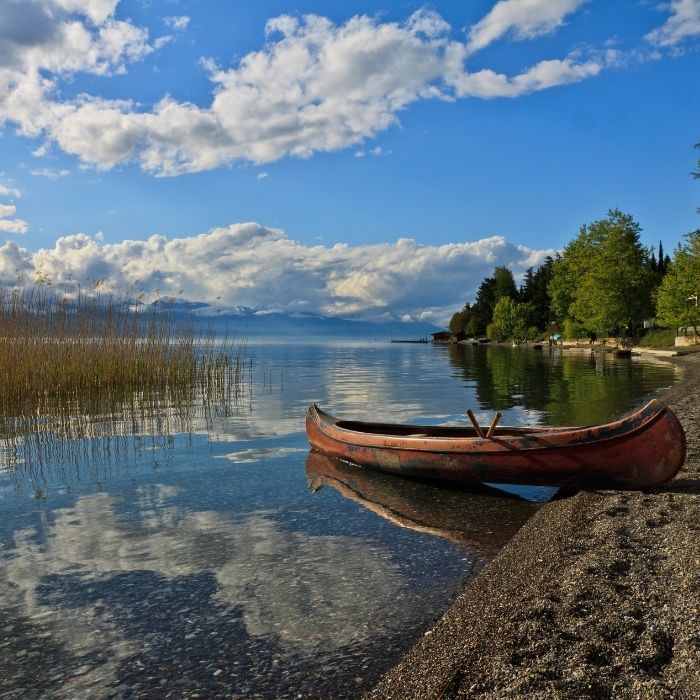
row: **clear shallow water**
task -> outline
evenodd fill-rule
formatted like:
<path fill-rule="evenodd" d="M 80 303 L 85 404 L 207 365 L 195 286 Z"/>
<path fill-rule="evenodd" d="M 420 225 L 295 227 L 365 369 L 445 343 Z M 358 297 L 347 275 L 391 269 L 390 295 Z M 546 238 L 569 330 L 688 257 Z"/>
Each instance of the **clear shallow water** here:
<path fill-rule="evenodd" d="M 45 405 L 34 416 L 4 417 L 0 432 L 0 697 L 181 697 L 197 692 L 203 697 L 319 697 L 356 697 L 411 646 L 463 587 L 537 508 L 533 501 L 549 499 L 553 490 L 516 488 L 516 496 L 485 488 L 477 492 L 400 480 L 371 473 L 308 452 L 302 410 L 313 400 L 341 417 L 434 423 L 465 423 L 464 410 L 471 407 L 484 423 L 499 409 L 505 423 L 577 424 L 604 421 L 677 380 L 677 371 L 669 364 L 503 348 L 386 344 L 308 345 L 251 345 L 252 369 L 240 394 L 128 397 L 96 404 Z"/>

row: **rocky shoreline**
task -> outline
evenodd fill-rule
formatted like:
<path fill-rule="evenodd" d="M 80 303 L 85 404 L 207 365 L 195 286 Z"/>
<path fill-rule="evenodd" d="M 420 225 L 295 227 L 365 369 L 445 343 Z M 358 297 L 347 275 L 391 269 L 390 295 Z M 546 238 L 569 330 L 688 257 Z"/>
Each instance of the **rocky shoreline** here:
<path fill-rule="evenodd" d="M 648 491 L 580 491 L 548 503 L 528 522 L 425 636 L 367 697 L 376 700 L 405 700 L 437 698 L 700 698 L 700 353 L 673 360 L 686 369 L 685 380 L 664 396 L 684 426 L 688 444 L 686 463 L 677 477 L 663 487 Z"/>

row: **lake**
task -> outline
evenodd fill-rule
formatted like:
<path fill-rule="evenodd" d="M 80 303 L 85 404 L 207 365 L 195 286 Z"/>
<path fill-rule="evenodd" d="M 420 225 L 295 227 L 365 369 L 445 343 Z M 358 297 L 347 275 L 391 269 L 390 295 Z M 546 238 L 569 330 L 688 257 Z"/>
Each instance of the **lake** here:
<path fill-rule="evenodd" d="M 45 403 L 24 415 L 5 414 L 0 421 L 0 698 L 55 697 L 358 697 L 399 659 L 555 489 L 485 486 L 474 490 L 409 481 L 370 472 L 309 452 L 304 429 L 304 408 L 314 400 L 336 416 L 434 424 L 467 424 L 465 412 L 470 407 L 484 424 L 499 410 L 504 424 L 587 424 L 607 420 L 680 380 L 679 369 L 667 363 L 545 348 L 543 352 L 520 348 L 346 342 L 321 344 L 249 343 L 247 369 L 241 385 L 149 395 Z"/>

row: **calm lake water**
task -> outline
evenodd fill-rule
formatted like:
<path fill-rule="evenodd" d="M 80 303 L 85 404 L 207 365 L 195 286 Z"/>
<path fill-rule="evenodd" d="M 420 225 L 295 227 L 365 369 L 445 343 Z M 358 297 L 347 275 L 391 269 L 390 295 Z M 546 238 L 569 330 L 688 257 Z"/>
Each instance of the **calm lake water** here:
<path fill-rule="evenodd" d="M 412 482 L 372 473 L 309 452 L 304 429 L 304 409 L 312 400 L 341 417 L 435 424 L 466 424 L 465 410 L 470 407 L 485 424 L 496 410 L 503 412 L 502 423 L 577 424 L 601 422 L 629 409 L 680 379 L 671 364 L 638 359 L 624 360 L 558 350 L 539 352 L 515 348 L 351 343 L 337 344 L 248 345 L 251 364 L 238 391 L 186 392 L 177 396 L 134 396 L 44 405 L 30 415 L 0 417 L 0 698 L 93 697 L 358 697 L 398 660 L 554 490 L 528 487 L 470 490 Z"/>

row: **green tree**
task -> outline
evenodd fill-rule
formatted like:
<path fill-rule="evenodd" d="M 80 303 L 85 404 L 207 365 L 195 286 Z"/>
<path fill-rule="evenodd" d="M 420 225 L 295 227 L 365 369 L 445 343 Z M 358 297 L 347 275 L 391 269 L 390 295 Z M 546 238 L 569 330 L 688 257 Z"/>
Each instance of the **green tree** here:
<path fill-rule="evenodd" d="M 551 319 L 551 300 L 548 289 L 552 276 L 554 261 L 553 257 L 547 256 L 544 263 L 535 271 L 530 267 L 526 273 L 523 287 L 520 294 L 521 301 L 531 305 L 531 311 L 528 322 L 542 331 L 546 329 Z"/>
<path fill-rule="evenodd" d="M 562 324 L 571 317 L 571 306 L 576 297 L 576 292 L 586 272 L 588 265 L 588 261 L 592 252 L 592 247 L 586 236 L 586 228 L 582 227 L 578 237 L 567 244 L 562 254 L 555 257 L 550 281 L 548 285 L 548 292 L 551 302 L 551 309 L 554 320 Z"/>
<path fill-rule="evenodd" d="M 670 264 L 670 257 L 664 254 L 662 241 L 659 241 L 659 257 L 658 259 L 657 270 L 662 278 L 666 273 Z"/>
<path fill-rule="evenodd" d="M 687 245 L 679 245 L 675 252 L 668 271 L 664 277 L 658 290 L 657 309 L 657 316 L 660 322 L 671 327 L 693 328 L 697 336 L 700 331 L 700 306 L 698 306 L 698 297 L 700 293 L 700 228 L 686 236 Z"/>
<path fill-rule="evenodd" d="M 528 325 L 529 316 L 532 312 L 531 304 L 520 303 L 505 295 L 497 301 L 494 311 L 492 321 L 487 328 L 488 337 L 498 342 L 511 338 L 517 341 L 524 341 L 537 333 L 537 329 Z"/>
<path fill-rule="evenodd" d="M 493 314 L 492 320 L 487 329 L 487 334 L 489 338 L 498 342 L 502 342 L 511 336 L 516 324 L 518 320 L 517 303 L 507 296 L 503 296 L 496 304 Z"/>
<path fill-rule="evenodd" d="M 488 277 L 483 280 L 478 289 L 475 302 L 472 308 L 473 313 L 467 327 L 467 333 L 471 336 L 479 336 L 485 333 L 487 325 L 491 320 L 496 301 L 496 281 L 494 277 Z"/>
<path fill-rule="evenodd" d="M 493 276 L 485 278 L 479 286 L 474 304 L 471 308 L 472 314 L 467 326 L 467 334 L 473 336 L 483 335 L 492 319 L 496 304 L 500 298 L 507 297 L 517 301 L 518 293 L 512 273 L 506 266 L 497 266 L 494 270 Z"/>
<path fill-rule="evenodd" d="M 656 275 L 659 283 L 665 274 L 670 263 L 670 257 L 664 254 L 663 244 L 661 240 L 659 241 L 658 256 L 658 262 L 652 246 L 652 249 L 650 259 L 650 268 Z"/>
<path fill-rule="evenodd" d="M 474 313 L 469 303 L 466 303 L 462 310 L 455 313 L 452 317 L 449 324 L 449 330 L 454 336 L 462 333 L 467 333 L 467 329 L 470 321 Z"/>
<path fill-rule="evenodd" d="M 518 300 L 518 293 L 512 272 L 510 269 L 504 266 L 497 266 L 494 271 L 495 289 L 495 302 L 504 297 L 508 297 L 514 300 Z"/>
<path fill-rule="evenodd" d="M 581 227 L 578 237 L 567 245 L 561 258 L 555 262 L 549 288 L 554 312 L 560 321 L 568 319 L 582 323 L 588 329 L 604 333 L 616 331 L 622 333 L 640 323 L 643 318 L 651 314 L 652 307 L 651 296 L 654 279 L 650 253 L 639 241 L 641 227 L 631 216 L 618 210 L 611 210 L 606 218 Z"/>

